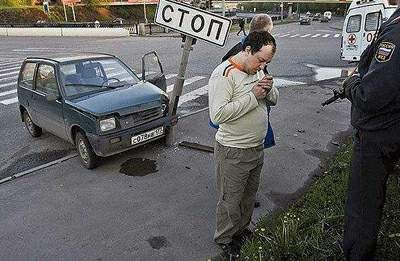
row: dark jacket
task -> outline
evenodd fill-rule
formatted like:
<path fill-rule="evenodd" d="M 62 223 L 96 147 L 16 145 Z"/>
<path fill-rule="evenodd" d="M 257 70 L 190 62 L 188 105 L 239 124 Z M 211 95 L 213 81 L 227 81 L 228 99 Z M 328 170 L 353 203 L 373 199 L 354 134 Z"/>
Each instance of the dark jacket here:
<path fill-rule="evenodd" d="M 373 44 L 371 52 L 364 52 L 360 60 L 361 62 L 358 69 L 360 76 L 359 84 L 354 85 L 350 87 L 349 98 L 352 103 L 351 118 L 351 122 L 354 127 L 358 129 L 372 131 L 384 129 L 394 125 L 400 125 L 400 27 L 400 9 L 397 9 L 388 21 L 383 24 L 378 33 L 377 39 Z"/>

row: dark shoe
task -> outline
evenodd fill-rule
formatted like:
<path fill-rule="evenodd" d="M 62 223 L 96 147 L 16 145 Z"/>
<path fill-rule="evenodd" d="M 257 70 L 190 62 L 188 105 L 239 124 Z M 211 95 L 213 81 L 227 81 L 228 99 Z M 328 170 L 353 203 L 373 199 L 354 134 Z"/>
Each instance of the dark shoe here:
<path fill-rule="evenodd" d="M 219 246 L 222 250 L 222 252 L 216 256 L 209 259 L 207 260 L 214 261 L 234 261 L 239 260 L 240 248 L 239 248 L 234 244 L 232 242 L 228 244 L 218 244 Z"/>
<path fill-rule="evenodd" d="M 233 240 L 234 244 L 238 245 L 239 249 L 240 248 L 248 241 L 250 241 L 253 235 L 253 232 L 249 229 L 247 228 L 238 234 L 233 236 Z"/>
<path fill-rule="evenodd" d="M 259 201 L 255 201 L 254 207 L 257 208 L 261 207 L 260 206 L 260 202 Z"/>

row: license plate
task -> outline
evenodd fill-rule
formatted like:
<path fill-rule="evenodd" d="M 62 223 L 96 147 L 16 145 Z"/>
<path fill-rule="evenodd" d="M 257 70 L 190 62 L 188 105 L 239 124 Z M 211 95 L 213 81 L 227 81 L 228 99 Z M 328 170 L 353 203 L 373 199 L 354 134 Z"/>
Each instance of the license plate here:
<path fill-rule="evenodd" d="M 143 142 L 154 138 L 163 135 L 163 126 L 160 127 L 147 132 L 134 136 L 131 139 L 131 144 L 133 145 L 138 144 Z"/>

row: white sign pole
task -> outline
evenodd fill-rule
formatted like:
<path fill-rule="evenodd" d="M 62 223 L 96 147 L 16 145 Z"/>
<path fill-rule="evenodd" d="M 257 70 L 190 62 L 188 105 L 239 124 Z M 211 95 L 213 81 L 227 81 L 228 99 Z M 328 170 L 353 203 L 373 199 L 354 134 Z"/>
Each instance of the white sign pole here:
<path fill-rule="evenodd" d="M 73 18 L 76 23 L 76 19 L 74 9 L 74 4 L 73 2 L 71 6 L 72 8 Z"/>
<path fill-rule="evenodd" d="M 65 4 L 63 1 L 63 6 L 65 18 L 66 23 L 68 21 L 67 16 Z"/>
<path fill-rule="evenodd" d="M 155 19 L 155 23 L 173 30 L 180 32 L 185 35 L 185 41 L 179 69 L 172 93 L 169 106 L 169 116 L 174 117 L 176 116 L 180 95 L 181 96 L 185 78 L 185 73 L 192 45 L 195 38 L 201 39 L 220 46 L 224 46 L 231 24 L 231 20 L 197 8 L 181 3 L 168 0 L 160 0 L 158 4 Z M 166 139 L 166 145 L 173 145 L 175 141 L 176 126 L 171 126 Z"/>
<path fill-rule="evenodd" d="M 181 96 L 184 83 L 185 79 L 185 74 L 189 56 L 190 52 L 192 48 L 193 38 L 188 36 L 187 36 L 184 43 L 183 47 L 183 51 L 180 64 L 179 70 L 177 75 L 169 105 L 169 114 L 171 117 L 176 115 L 179 101 L 179 97 Z M 170 146 L 174 144 L 176 139 L 176 125 L 170 127 L 169 134 L 166 140 L 166 146 Z"/>

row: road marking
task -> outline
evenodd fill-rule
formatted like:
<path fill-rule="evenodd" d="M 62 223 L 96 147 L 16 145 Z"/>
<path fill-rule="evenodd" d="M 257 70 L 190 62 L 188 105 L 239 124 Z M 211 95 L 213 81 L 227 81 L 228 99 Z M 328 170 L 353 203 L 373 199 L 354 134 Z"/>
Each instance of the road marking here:
<path fill-rule="evenodd" d="M 301 34 L 297 34 L 290 36 L 290 38 L 293 38 L 299 36 Z"/>
<path fill-rule="evenodd" d="M 15 89 L 13 90 L 4 92 L 0 92 L 0 97 L 3 96 L 4 96 L 16 93 L 18 91 Z"/>
<path fill-rule="evenodd" d="M 14 71 L 12 72 L 0 74 L 0 77 L 5 76 L 14 75 L 19 74 L 19 71 Z"/>
<path fill-rule="evenodd" d="M 306 35 L 302 35 L 301 38 L 304 38 L 310 36 L 312 34 L 304 34 Z"/>
<path fill-rule="evenodd" d="M 12 62 L 0 63 L 0 66 L 6 66 L 20 64 L 21 66 L 22 62 L 23 61 L 15 61 L 17 62 Z"/>
<path fill-rule="evenodd" d="M 341 35 L 339 34 L 335 34 L 335 36 L 333 37 L 337 38 Z"/>
<path fill-rule="evenodd" d="M 167 80 L 177 76 L 177 74 L 169 74 L 165 76 Z"/>
<path fill-rule="evenodd" d="M 11 71 L 11 70 L 15 70 L 19 71 L 20 67 L 19 65 L 18 67 L 14 67 L 0 70 L 0 72 Z"/>
<path fill-rule="evenodd" d="M 1 104 L 8 105 L 18 102 L 18 98 L 16 97 L 14 98 L 8 99 L 0 101 Z"/>
<path fill-rule="evenodd" d="M 204 76 L 195 76 L 191 78 L 190 78 L 186 80 L 185 79 L 184 86 L 186 86 L 195 82 L 201 80 L 205 78 Z M 170 84 L 172 85 L 167 86 L 167 91 L 165 92 L 169 93 L 172 92 L 174 85 L 175 84 Z"/>
<path fill-rule="evenodd" d="M 330 34 L 326 34 L 322 36 L 322 38 L 326 38 L 330 36 Z"/>
<path fill-rule="evenodd" d="M 321 36 L 321 34 L 316 34 L 314 35 L 310 38 L 315 38 L 319 36 Z"/>
<path fill-rule="evenodd" d="M 283 38 L 290 35 L 291 34 L 284 34 L 279 37 L 282 38 Z"/>
<path fill-rule="evenodd" d="M 178 107 L 182 104 L 189 101 L 193 100 L 199 97 L 208 93 L 208 85 L 206 85 L 202 87 L 188 93 L 181 96 L 179 99 Z"/>
<path fill-rule="evenodd" d="M 18 83 L 16 82 L 10 82 L 12 83 L 0 84 L 0 88 L 2 88 L 10 86 L 15 85 Z"/>
<path fill-rule="evenodd" d="M 9 80 L 13 80 L 18 78 L 18 76 L 11 76 L 13 77 L 0 78 L 0 82 L 8 81 Z"/>

